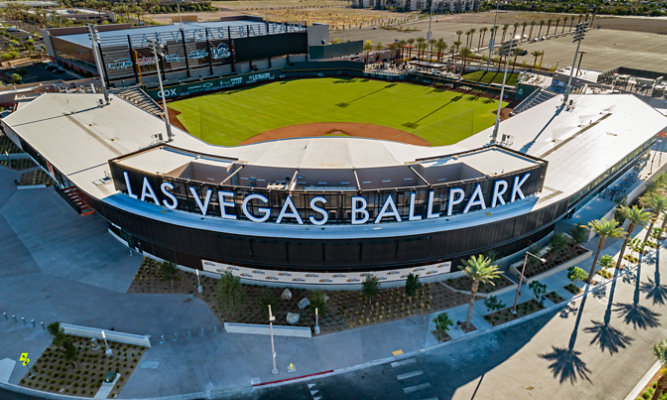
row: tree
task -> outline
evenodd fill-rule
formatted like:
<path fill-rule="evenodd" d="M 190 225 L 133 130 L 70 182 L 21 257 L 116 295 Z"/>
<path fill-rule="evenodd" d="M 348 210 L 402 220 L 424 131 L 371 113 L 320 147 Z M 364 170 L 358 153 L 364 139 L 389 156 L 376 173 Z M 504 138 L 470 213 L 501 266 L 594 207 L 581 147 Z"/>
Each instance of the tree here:
<path fill-rule="evenodd" d="M 528 286 L 532 290 L 535 297 L 537 301 L 541 304 L 543 304 L 544 298 L 546 294 L 547 290 L 547 285 L 536 280 L 531 282 L 530 282 Z"/>
<path fill-rule="evenodd" d="M 545 23 L 545 21 L 544 20 L 540 20 L 539 23 L 539 29 L 537 37 L 541 37 L 541 31 Z"/>
<path fill-rule="evenodd" d="M 588 274 L 582 269 L 576 266 L 573 266 L 568 268 L 568 272 L 567 276 L 570 281 L 574 282 L 578 280 L 583 282 L 587 280 L 588 278 Z"/>
<path fill-rule="evenodd" d="M 429 62 L 433 57 L 433 48 L 437 42 L 437 40 L 435 39 L 430 39 L 429 42 L 429 54 L 430 52 L 429 58 Z"/>
<path fill-rule="evenodd" d="M 589 228 L 594 231 L 596 235 L 600 237 L 598 244 L 597 250 L 594 257 L 589 274 L 587 283 L 590 284 L 594 275 L 599 256 L 607 238 L 610 237 L 621 237 L 625 231 L 622 228 L 618 227 L 618 222 L 612 218 L 611 220 L 599 219 L 594 220 L 588 223 Z"/>
<path fill-rule="evenodd" d="M 369 304 L 371 304 L 373 298 L 379 293 L 380 285 L 379 280 L 375 276 L 371 274 L 367 274 L 362 284 L 362 289 L 364 294 L 369 300 Z"/>
<path fill-rule="evenodd" d="M 59 322 L 55 321 L 47 325 L 47 332 L 52 336 L 52 340 L 53 344 L 57 347 L 62 347 L 66 337 L 64 330 L 61 326 Z"/>
<path fill-rule="evenodd" d="M 660 377 L 658 381 L 654 392 L 651 400 L 659 400 L 662 396 L 667 390 L 667 339 L 654 345 L 652 350 L 654 355 L 658 360 L 661 364 Z"/>
<path fill-rule="evenodd" d="M 528 35 L 528 39 L 529 41 L 532 37 L 532 34 L 534 27 L 536 24 L 536 22 L 535 21 L 531 21 L 530 24 L 530 30 Z"/>
<path fill-rule="evenodd" d="M 458 40 L 453 43 L 456 49 L 456 53 L 459 53 L 459 47 L 462 43 L 462 42 Z"/>
<path fill-rule="evenodd" d="M 14 84 L 20 84 L 22 81 L 22 77 L 20 74 L 16 73 L 12 73 L 11 77 Z"/>
<path fill-rule="evenodd" d="M 482 46 L 483 41 L 484 43 L 484 39 L 486 32 L 489 29 L 486 27 L 481 27 L 479 33 L 478 49 L 480 49 Z"/>
<path fill-rule="evenodd" d="M 436 43 L 435 45 L 437 52 L 437 56 L 438 62 L 441 62 L 443 52 L 447 49 L 447 43 L 443 40 L 445 39 L 440 38 Z"/>
<path fill-rule="evenodd" d="M 635 205 L 631 207 L 627 206 L 623 206 L 619 208 L 620 213 L 625 219 L 629 220 L 629 223 L 616 265 L 616 269 L 620 268 L 623 258 L 623 256 L 631 236 L 637 225 L 643 225 L 648 222 L 651 216 L 649 212 Z"/>
<path fill-rule="evenodd" d="M 373 43 L 369 40 L 368 40 L 364 42 L 363 49 L 366 53 L 366 66 L 369 62 L 369 54 L 374 48 Z"/>
<path fill-rule="evenodd" d="M 74 366 L 74 362 L 78 357 L 78 351 L 76 347 L 75 347 L 71 338 L 70 337 L 66 337 L 66 339 L 63 343 L 63 353 L 64 357 L 67 361 L 71 361 Z"/>
<path fill-rule="evenodd" d="M 409 50 L 408 58 L 411 58 L 411 54 L 413 45 L 415 41 L 415 39 L 414 38 L 410 38 L 406 40 L 409 46 L 408 50 Z"/>
<path fill-rule="evenodd" d="M 465 324 L 466 329 L 471 329 L 471 320 L 475 299 L 480 283 L 494 285 L 493 281 L 500 276 L 497 265 L 492 265 L 491 259 L 481 254 L 477 256 L 472 256 L 467 260 L 462 260 L 463 273 L 471 279 L 472 279 L 471 296 Z"/>
<path fill-rule="evenodd" d="M 418 59 L 420 58 L 422 54 L 422 50 L 425 50 L 426 46 L 425 41 L 426 43 L 426 39 L 423 37 L 418 37 L 416 40 L 417 43 L 418 55 L 417 54 Z"/>
<path fill-rule="evenodd" d="M 503 43 L 509 26 L 508 24 L 504 24 L 502 28 L 503 33 L 501 41 L 501 43 Z"/>
<path fill-rule="evenodd" d="M 547 22 L 547 30 L 545 36 L 548 37 L 549 35 L 550 27 L 553 21 L 552 19 L 548 19 Z"/>
<path fill-rule="evenodd" d="M 457 37 L 457 41 L 460 41 L 461 37 L 461 36 L 463 33 L 463 31 L 459 30 L 457 30 L 456 33 Z"/>
<path fill-rule="evenodd" d="M 419 280 L 419 276 L 411 273 L 409 273 L 405 282 L 405 293 L 409 300 L 410 304 L 411 304 L 413 296 L 415 296 L 417 291 L 421 286 L 421 282 Z"/>
<path fill-rule="evenodd" d="M 528 23 L 527 21 L 523 21 L 522 24 L 522 29 L 521 36 L 520 40 L 524 40 L 524 36 L 526 27 L 527 27 Z"/>
<path fill-rule="evenodd" d="M 586 239 L 588 234 L 588 232 L 585 226 L 580 225 L 576 225 L 572 228 L 571 232 L 571 236 L 574 243 L 578 245 L 582 244 Z"/>
<path fill-rule="evenodd" d="M 497 296 L 493 295 L 488 297 L 484 300 L 484 305 L 486 306 L 488 314 L 489 313 L 499 311 L 505 308 L 506 306 L 507 305 L 497 298 Z"/>
<path fill-rule="evenodd" d="M 471 39 L 470 39 L 472 34 L 472 30 L 469 30 L 465 32 L 466 38 L 465 47 L 469 47 L 470 46 L 469 43 Z"/>
<path fill-rule="evenodd" d="M 459 55 L 462 59 L 463 63 L 462 68 L 461 75 L 465 75 L 465 70 L 467 59 L 468 58 L 473 56 L 474 54 L 471 50 L 466 47 L 463 47 L 459 53 Z"/>
<path fill-rule="evenodd" d="M 240 283 L 240 278 L 234 276 L 230 271 L 226 271 L 222 276 L 217 285 L 216 297 L 220 308 L 223 312 L 228 313 L 236 310 L 243 300 L 243 295 Z"/>
<path fill-rule="evenodd" d="M 323 316 L 327 312 L 326 303 L 326 296 L 323 290 L 317 289 L 312 292 L 309 298 L 310 305 L 314 309 L 318 309 L 319 314 Z"/>
<path fill-rule="evenodd" d="M 648 194 L 648 198 L 646 195 L 640 198 L 640 204 L 652 210 L 653 214 L 644 239 L 644 243 L 648 241 L 650 234 L 655 223 L 659 217 L 663 212 L 667 210 L 667 198 L 657 193 Z"/>
<path fill-rule="evenodd" d="M 537 65 L 537 59 L 541 54 L 541 52 L 536 50 L 534 51 L 532 51 L 531 54 L 534 58 L 533 68 L 535 69 Z"/>

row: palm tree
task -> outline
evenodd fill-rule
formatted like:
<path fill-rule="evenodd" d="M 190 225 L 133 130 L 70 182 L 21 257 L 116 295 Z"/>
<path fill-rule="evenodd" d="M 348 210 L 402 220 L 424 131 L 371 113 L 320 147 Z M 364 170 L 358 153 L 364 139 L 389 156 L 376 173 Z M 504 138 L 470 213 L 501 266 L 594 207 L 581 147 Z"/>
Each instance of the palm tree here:
<path fill-rule="evenodd" d="M 458 40 L 453 43 L 456 49 L 456 53 L 459 53 L 459 46 L 463 43 L 459 40 Z"/>
<path fill-rule="evenodd" d="M 438 62 L 441 62 L 443 52 L 447 49 L 447 45 L 443 38 L 438 39 L 438 40 L 435 45 L 437 52 L 437 56 Z"/>
<path fill-rule="evenodd" d="M 550 27 L 553 21 L 552 19 L 548 19 L 547 22 L 547 30 L 545 36 L 548 37 L 549 35 L 549 33 Z"/>
<path fill-rule="evenodd" d="M 667 198 L 656 193 L 654 193 L 647 196 L 643 196 L 640 199 L 640 203 L 644 206 L 652 210 L 653 214 L 644 239 L 644 242 L 648 241 L 651 232 L 655 223 L 659 217 L 663 212 L 667 211 Z"/>
<path fill-rule="evenodd" d="M 415 41 L 415 39 L 414 38 L 410 38 L 406 40 L 409 46 L 408 51 L 409 51 L 408 58 L 410 59 L 411 57 L 412 47 Z"/>
<path fill-rule="evenodd" d="M 545 21 L 540 19 L 539 24 L 540 25 L 537 37 L 541 37 L 541 30 L 545 23 Z"/>
<path fill-rule="evenodd" d="M 466 38 L 465 47 L 469 47 L 469 43 L 471 34 L 471 30 L 469 30 L 465 32 Z"/>
<path fill-rule="evenodd" d="M 528 37 L 528 41 L 529 40 L 532 38 L 532 34 L 534 27 L 536 24 L 536 22 L 535 21 L 531 21 L 530 24 L 530 29 Z"/>
<path fill-rule="evenodd" d="M 404 59 L 404 48 L 406 45 L 406 41 L 404 40 L 399 40 L 398 45 L 398 46 L 400 53 L 400 57 L 402 63 Z"/>
<path fill-rule="evenodd" d="M 416 39 L 418 52 L 417 58 L 419 59 L 421 55 L 422 48 L 422 44 L 425 44 L 426 40 L 424 37 L 419 37 Z"/>
<path fill-rule="evenodd" d="M 500 274 L 497 265 L 492 265 L 492 261 L 490 258 L 480 254 L 476 257 L 472 256 L 467 260 L 462 260 L 462 269 L 465 275 L 472 280 L 471 294 L 467 317 L 465 324 L 465 329 L 470 329 L 471 327 L 470 323 L 471 321 L 475 298 L 480 283 L 494 285 L 493 281 L 498 278 Z"/>
<path fill-rule="evenodd" d="M 529 22 L 526 21 L 522 22 L 522 26 L 521 39 L 519 40 L 523 40 L 524 38 L 525 31 L 526 27 L 528 24 L 528 23 Z"/>
<path fill-rule="evenodd" d="M 619 210 L 621 214 L 624 218 L 630 220 L 622 247 L 620 251 L 616 265 L 616 269 L 618 269 L 622 262 L 623 256 L 629 240 L 634 230 L 637 225 L 643 225 L 648 222 L 651 216 L 649 212 L 635 205 L 631 207 L 627 206 L 622 206 Z"/>
<path fill-rule="evenodd" d="M 571 17 L 570 15 L 570 23 L 569 30 L 571 33 L 573 25 L 575 17 L 573 14 Z"/>
<path fill-rule="evenodd" d="M 481 27 L 479 33 L 479 38 L 478 49 L 481 48 L 481 44 L 484 42 L 484 38 L 487 30 L 489 29 L 485 27 Z"/>
<path fill-rule="evenodd" d="M 519 25 L 519 23 L 514 23 L 513 26 L 514 30 L 513 31 L 512 36 L 511 40 L 512 39 L 516 38 L 517 34 L 517 30 Z"/>
<path fill-rule="evenodd" d="M 589 274 L 587 283 L 591 284 L 594 275 L 597 262 L 605 242 L 608 237 L 622 237 L 624 230 L 620 227 L 618 227 L 618 221 L 612 218 L 611 220 L 599 219 L 594 220 L 588 223 L 589 228 L 594 231 L 596 235 L 600 237 L 597 249 Z"/>
<path fill-rule="evenodd" d="M 429 61 L 433 56 L 433 48 L 437 41 L 436 39 L 430 39 L 429 42 L 429 51 L 430 55 L 429 56 Z"/>
<path fill-rule="evenodd" d="M 470 48 L 474 47 L 473 46 L 474 32 L 475 34 L 476 30 L 475 28 L 471 28 L 470 31 L 470 42 L 468 46 Z"/>
<path fill-rule="evenodd" d="M 463 31 L 459 30 L 457 30 L 456 33 L 457 37 L 457 41 L 460 41 L 461 37 L 461 36 L 463 33 Z"/>
<path fill-rule="evenodd" d="M 506 32 L 509 26 L 508 24 L 505 24 L 502 28 L 503 33 L 501 41 L 501 43 L 503 43 L 505 38 Z"/>
<path fill-rule="evenodd" d="M 424 41 L 417 43 L 418 53 L 418 58 L 420 58 L 420 54 L 422 57 L 426 55 L 425 54 L 427 47 L 427 45 L 425 41 Z"/>
<path fill-rule="evenodd" d="M 557 34 L 557 30 L 561 20 L 562 19 L 558 18 L 555 21 L 555 27 L 554 34 Z"/>
<path fill-rule="evenodd" d="M 472 57 L 474 54 L 469 48 L 465 47 L 463 47 L 459 53 L 459 56 L 462 57 L 463 64 L 462 67 L 461 75 L 464 75 L 465 73 L 466 62 L 468 57 Z"/>
<path fill-rule="evenodd" d="M 364 42 L 363 49 L 366 53 L 366 66 L 369 62 L 369 53 L 375 48 L 370 40 L 366 40 L 368 41 Z"/>
<path fill-rule="evenodd" d="M 660 377 L 658 381 L 654 393 L 650 400 L 657 400 L 661 398 L 663 394 L 667 391 L 667 340 L 663 340 L 653 346 L 653 353 L 658 360 L 661 364 L 662 368 L 660 370 Z"/>

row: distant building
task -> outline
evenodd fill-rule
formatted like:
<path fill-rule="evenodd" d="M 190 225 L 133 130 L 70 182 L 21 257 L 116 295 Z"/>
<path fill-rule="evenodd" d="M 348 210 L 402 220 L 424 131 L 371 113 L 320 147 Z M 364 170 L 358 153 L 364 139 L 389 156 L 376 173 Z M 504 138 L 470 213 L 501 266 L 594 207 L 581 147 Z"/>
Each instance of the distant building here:
<path fill-rule="evenodd" d="M 480 4 L 479 0 L 396 0 L 353 0 L 353 6 L 359 8 L 383 8 L 392 7 L 408 11 L 425 10 L 430 10 L 432 2 L 433 11 L 437 13 L 452 12 L 463 12 L 476 10 Z"/>

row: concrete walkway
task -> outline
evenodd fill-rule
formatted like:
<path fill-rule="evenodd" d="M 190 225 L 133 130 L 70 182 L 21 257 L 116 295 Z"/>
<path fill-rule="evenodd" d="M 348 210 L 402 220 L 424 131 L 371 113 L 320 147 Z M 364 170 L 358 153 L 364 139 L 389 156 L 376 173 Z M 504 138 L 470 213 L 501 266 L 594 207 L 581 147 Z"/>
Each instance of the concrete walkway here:
<path fill-rule="evenodd" d="M 217 319 L 201 301 L 181 295 L 124 294 L 141 261 L 106 233 L 103 221 L 97 215 L 80 217 L 50 188 L 19 192 L 12 186 L 13 172 L 0 167 L 0 253 L 8 255 L 0 269 L 0 311 L 8 312 L 8 320 L 0 315 L 0 358 L 18 359 L 20 353 L 27 352 L 32 360 L 36 360 L 51 341 L 38 322 L 57 321 L 151 335 L 153 346 L 123 389 L 122 398 L 137 398 L 192 393 L 212 394 L 226 389 L 244 387 L 250 390 L 252 383 L 265 382 L 348 367 L 391 357 L 394 351 L 413 352 L 437 343 L 431 334 L 433 315 L 420 316 L 307 339 L 278 337 L 275 341 L 279 374 L 271 375 L 270 342 L 268 336 L 229 334 L 223 331 Z M 569 299 L 572 295 L 561 288 L 568 283 L 564 272 L 545 278 L 548 288 Z M 474 307 L 473 323 L 480 332 L 491 326 L 483 319 L 486 310 L 481 300 Z M 452 320 L 465 320 L 466 305 L 447 310 Z M 26 373 L 27 368 L 18 363 L 9 381 L 17 384 Z M 620 241 L 610 241 L 604 253 L 615 253 L 620 245 Z M 510 291 L 498 297 L 508 305 L 512 304 L 514 292 Z M 531 290 L 524 286 L 519 302 L 533 298 Z M 287 373 L 288 363 L 295 364 L 297 374 Z M 452 338 L 461 337 L 463 333 L 453 329 Z M 17 315 L 16 323 L 10 315 Z"/>

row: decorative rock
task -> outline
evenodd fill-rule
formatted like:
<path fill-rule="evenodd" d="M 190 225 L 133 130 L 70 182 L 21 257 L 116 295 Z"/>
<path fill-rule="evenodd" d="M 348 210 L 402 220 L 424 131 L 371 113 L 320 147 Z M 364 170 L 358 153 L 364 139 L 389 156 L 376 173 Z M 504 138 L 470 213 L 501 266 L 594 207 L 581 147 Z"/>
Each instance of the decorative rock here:
<path fill-rule="evenodd" d="M 290 290 L 286 288 L 282 293 L 281 295 L 281 299 L 286 300 L 291 300 L 292 296 L 293 296 L 291 291 Z"/>
<path fill-rule="evenodd" d="M 295 324 L 299 321 L 300 315 L 301 314 L 297 313 L 288 312 L 287 315 L 286 320 L 290 325 L 294 325 Z"/>
<path fill-rule="evenodd" d="M 302 310 L 307 307 L 310 303 L 309 299 L 307 297 L 303 297 L 297 304 L 298 308 L 301 310 Z"/>

